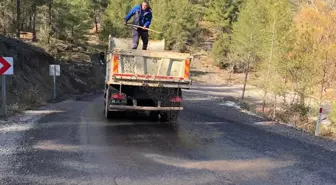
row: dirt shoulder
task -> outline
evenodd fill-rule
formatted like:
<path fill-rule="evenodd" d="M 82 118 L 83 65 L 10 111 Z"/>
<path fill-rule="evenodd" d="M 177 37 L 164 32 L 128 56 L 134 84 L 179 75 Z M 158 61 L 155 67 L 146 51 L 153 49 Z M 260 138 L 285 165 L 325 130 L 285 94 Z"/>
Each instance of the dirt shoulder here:
<path fill-rule="evenodd" d="M 233 97 L 237 99 L 241 98 L 243 89 L 244 74 L 234 74 L 229 71 L 221 69 L 213 64 L 212 58 L 207 56 L 197 56 L 194 60 L 191 66 L 191 74 L 193 82 L 199 84 L 204 84 L 203 88 L 208 88 L 210 94 L 217 95 Z M 247 85 L 246 90 L 245 98 L 247 102 L 257 106 L 261 105 L 262 101 L 261 97 L 262 95 L 262 91 L 256 87 L 251 85 Z M 207 84 L 213 88 L 206 87 L 206 83 Z"/>
<path fill-rule="evenodd" d="M 231 74 L 229 71 L 220 69 L 213 64 L 211 57 L 203 56 L 196 56 L 192 64 L 192 71 L 191 71 L 193 83 L 193 91 L 205 94 L 210 96 L 214 96 L 221 97 L 222 101 L 225 102 L 240 104 L 241 108 L 252 113 L 260 116 L 264 116 L 262 111 L 263 95 L 263 91 L 257 87 L 251 85 L 247 85 L 244 103 L 240 99 L 242 95 L 244 78 L 244 74 Z M 336 140 L 333 136 L 336 132 L 336 128 L 329 126 L 330 123 L 327 119 L 322 122 L 322 136 L 332 140 Z M 282 125 L 291 127 L 289 129 L 297 128 L 295 129 L 305 131 L 307 128 L 301 128 L 300 126 L 293 123 L 284 123 L 280 121 L 276 121 L 277 124 L 281 123 Z M 330 110 L 327 105 L 324 105 L 325 111 L 323 117 L 327 117 Z M 313 121 L 308 126 L 310 125 L 314 126 L 316 122 L 317 117 L 315 116 L 310 118 Z M 266 107 L 265 111 L 269 113 L 272 112 L 273 106 L 274 105 L 270 105 L 270 107 Z M 273 97 L 271 94 L 268 98 L 268 102 L 273 102 Z M 277 106 L 280 107 L 283 101 L 279 100 Z M 315 112 L 311 112 L 315 115 Z M 308 134 L 312 136 L 312 133 Z"/>
<path fill-rule="evenodd" d="M 93 45 L 79 45 L 66 43 L 54 40 L 50 45 L 44 45 L 41 43 L 27 43 L 17 39 L 0 36 L 0 56 L 14 57 L 14 75 L 8 76 L 7 81 L 7 103 L 9 116 L 27 109 L 32 109 L 37 108 L 53 100 L 53 79 L 49 74 L 49 64 L 59 64 L 61 68 L 61 76 L 57 77 L 56 81 L 57 93 L 57 99 L 60 100 L 70 96 L 93 92 L 102 89 L 104 82 L 104 67 L 99 64 L 99 50 L 95 50 Z"/>
<path fill-rule="evenodd" d="M 195 81 L 201 83 L 209 83 L 221 85 L 242 84 L 242 83 L 244 79 L 244 75 L 240 74 L 231 74 L 229 71 L 223 70 L 218 67 L 214 66 L 212 58 L 207 56 L 197 56 L 191 64 L 191 73 L 193 81 Z"/>

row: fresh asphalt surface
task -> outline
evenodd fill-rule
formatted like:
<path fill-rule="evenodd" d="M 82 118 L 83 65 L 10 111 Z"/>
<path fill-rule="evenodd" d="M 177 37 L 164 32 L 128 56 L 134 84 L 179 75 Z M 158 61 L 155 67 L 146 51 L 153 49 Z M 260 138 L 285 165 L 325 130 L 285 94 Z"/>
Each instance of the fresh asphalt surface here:
<path fill-rule="evenodd" d="M 43 118 L 39 122 L 28 128 L 20 128 L 0 133 L 0 184 L 109 184 L 113 185 L 150 184 L 156 185 L 163 184 L 171 185 L 204 184 L 277 184 L 281 185 L 296 184 L 314 185 L 319 184 L 336 184 L 336 153 L 262 130 L 243 123 L 262 121 L 258 118 L 249 116 L 232 108 L 219 105 L 218 100 L 205 95 L 185 91 L 184 96 L 184 102 L 185 110 L 181 113 L 177 124 L 172 127 L 149 121 L 144 116 L 126 115 L 109 120 L 105 120 L 102 110 L 103 103 L 102 94 L 98 94 L 76 101 L 69 101 L 58 104 L 58 109 L 64 112 L 51 114 Z"/>

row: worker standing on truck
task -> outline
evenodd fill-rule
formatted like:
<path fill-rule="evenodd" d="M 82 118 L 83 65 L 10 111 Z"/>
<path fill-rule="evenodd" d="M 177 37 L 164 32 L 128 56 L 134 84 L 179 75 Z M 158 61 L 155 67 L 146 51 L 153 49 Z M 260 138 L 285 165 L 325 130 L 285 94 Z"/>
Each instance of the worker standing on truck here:
<path fill-rule="evenodd" d="M 148 0 L 144 0 L 141 4 L 134 7 L 132 9 L 127 15 L 125 18 L 125 24 L 126 26 L 130 18 L 134 15 L 134 17 L 133 24 L 139 26 L 146 28 L 149 28 L 152 18 L 152 13 Z M 133 27 L 133 38 L 132 49 L 137 49 L 139 42 L 139 38 L 141 37 L 143 44 L 143 48 L 141 49 L 145 50 L 147 49 L 149 37 L 148 30 L 146 30 L 141 28 L 137 28 Z"/>

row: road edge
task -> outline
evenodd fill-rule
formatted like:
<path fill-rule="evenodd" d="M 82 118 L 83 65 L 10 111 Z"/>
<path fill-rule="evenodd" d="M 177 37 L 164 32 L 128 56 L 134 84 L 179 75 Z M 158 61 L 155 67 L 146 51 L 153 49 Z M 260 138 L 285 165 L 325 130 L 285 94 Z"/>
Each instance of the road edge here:
<path fill-rule="evenodd" d="M 76 94 L 64 96 L 62 98 L 58 99 L 55 101 L 50 101 L 43 105 L 35 109 L 32 109 L 26 110 L 20 113 L 15 113 L 15 114 L 8 117 L 4 120 L 1 120 L 0 130 L 1 129 L 2 129 L 9 126 L 16 125 L 29 125 L 34 124 L 44 117 L 52 113 L 55 111 L 58 104 L 63 103 L 67 101 L 79 101 L 85 97 L 94 96 L 94 95 L 99 93 L 103 93 L 103 90 L 95 90 L 97 91 L 87 92 L 89 93 L 84 93 L 81 95 L 76 95 Z M 36 114 L 39 110 L 40 112 L 41 113 L 37 114 Z"/>

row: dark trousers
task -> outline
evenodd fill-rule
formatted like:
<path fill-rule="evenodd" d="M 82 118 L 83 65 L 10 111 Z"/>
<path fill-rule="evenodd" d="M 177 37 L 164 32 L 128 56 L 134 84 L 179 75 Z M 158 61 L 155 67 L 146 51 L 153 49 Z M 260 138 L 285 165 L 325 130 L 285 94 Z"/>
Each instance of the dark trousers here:
<path fill-rule="evenodd" d="M 133 29 L 133 40 L 132 49 L 137 49 L 139 42 L 139 40 L 140 36 L 143 43 L 143 48 L 141 49 L 145 50 L 147 49 L 148 43 L 149 35 L 147 30 L 143 30 L 141 29 L 137 30 Z"/>

